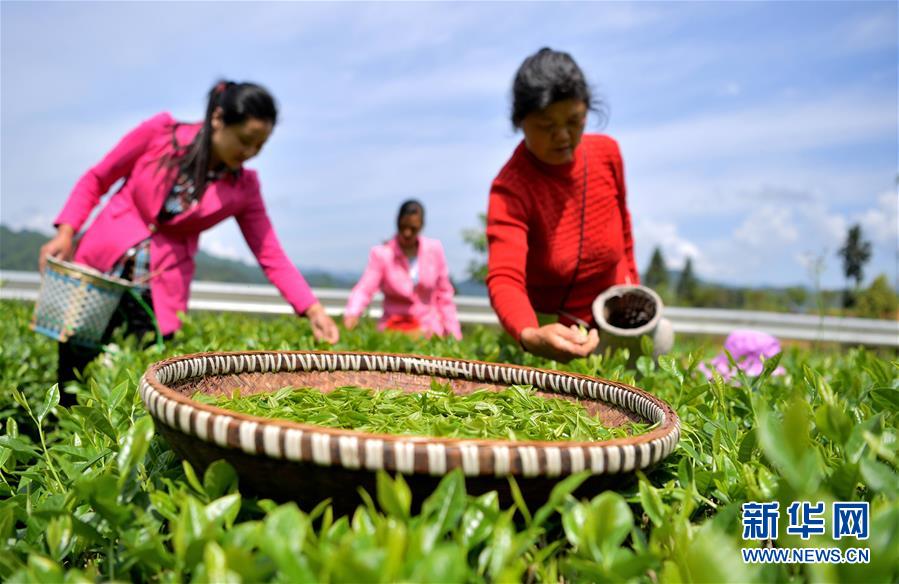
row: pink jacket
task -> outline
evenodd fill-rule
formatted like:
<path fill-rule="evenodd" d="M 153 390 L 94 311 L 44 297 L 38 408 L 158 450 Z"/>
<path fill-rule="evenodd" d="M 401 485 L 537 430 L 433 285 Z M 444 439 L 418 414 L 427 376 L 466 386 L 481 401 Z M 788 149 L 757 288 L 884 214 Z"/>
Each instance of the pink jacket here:
<path fill-rule="evenodd" d="M 156 275 L 150 282 L 154 309 L 163 335 L 180 328 L 179 311 L 186 311 L 191 280 L 195 269 L 194 258 L 201 232 L 230 217 L 235 217 L 246 241 L 266 275 L 299 315 L 317 300 L 302 275 L 286 256 L 275 234 L 263 202 L 256 172 L 245 168 L 237 178 L 220 180 L 208 185 L 200 203 L 165 223 L 159 225 L 156 218 L 171 187 L 172 178 L 159 164 L 160 157 L 173 152 L 173 133 L 182 147 L 189 144 L 200 128 L 199 124 L 177 125 L 168 113 L 161 113 L 144 122 L 124 137 L 105 157 L 79 180 L 54 224 L 69 224 L 78 232 L 103 196 L 117 180 L 125 178 L 123 186 L 114 194 L 83 235 L 73 260 L 106 272 L 131 247 L 150 236 L 150 271 Z"/>
<path fill-rule="evenodd" d="M 418 268 L 420 281 L 415 286 L 409 273 L 409 263 L 395 238 L 371 249 L 368 265 L 360 279 L 351 292 L 345 311 L 345 316 L 359 316 L 369 304 L 376 291 L 380 289 L 384 295 L 384 312 L 378 327 L 383 330 L 387 319 L 395 315 L 416 317 L 425 334 L 451 335 L 458 339 L 462 339 L 461 330 L 453 300 L 454 291 L 449 279 L 448 269 L 442 246 L 438 240 L 419 236 Z"/>

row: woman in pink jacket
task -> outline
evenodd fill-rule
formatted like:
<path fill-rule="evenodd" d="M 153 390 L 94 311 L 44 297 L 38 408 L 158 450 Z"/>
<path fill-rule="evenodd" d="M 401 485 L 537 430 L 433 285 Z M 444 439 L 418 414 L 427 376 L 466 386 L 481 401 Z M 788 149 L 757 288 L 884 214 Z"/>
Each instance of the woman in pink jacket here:
<path fill-rule="evenodd" d="M 368 305 L 376 291 L 380 289 L 384 295 L 384 311 L 378 326 L 380 330 L 389 329 L 403 331 L 413 335 L 451 335 L 457 339 L 462 339 L 461 330 L 453 300 L 454 291 L 450 281 L 445 257 L 441 242 L 419 235 L 424 223 L 424 208 L 418 201 L 408 200 L 401 205 L 397 220 L 397 234 L 393 239 L 372 248 L 366 269 L 351 293 L 344 314 L 344 325 L 349 329 L 355 327 L 362 313 Z"/>
<path fill-rule="evenodd" d="M 245 161 L 257 155 L 272 132 L 278 113 L 272 96 L 260 85 L 221 81 L 210 90 L 205 118 L 202 123 L 178 123 L 167 112 L 154 116 L 127 134 L 105 157 L 79 180 L 55 222 L 58 234 L 40 249 L 41 270 L 47 256 L 60 257 L 129 279 L 142 285 L 144 298 L 153 309 L 162 335 L 169 336 L 181 326 L 177 313 L 186 311 L 200 233 L 228 218 L 235 217 L 245 239 L 264 272 L 298 314 L 309 318 L 315 337 L 332 343 L 338 341 L 338 330 L 297 269 L 286 256 L 274 232 L 262 198 L 256 172 L 242 167 Z M 61 343 L 58 375 L 60 383 L 74 379 L 74 370 L 82 368 L 99 353 Z M 123 320 L 129 332 L 139 335 L 154 330 L 150 320 L 127 295 L 106 335 Z M 75 245 L 74 238 L 107 191 L 122 178 L 124 182 Z"/>

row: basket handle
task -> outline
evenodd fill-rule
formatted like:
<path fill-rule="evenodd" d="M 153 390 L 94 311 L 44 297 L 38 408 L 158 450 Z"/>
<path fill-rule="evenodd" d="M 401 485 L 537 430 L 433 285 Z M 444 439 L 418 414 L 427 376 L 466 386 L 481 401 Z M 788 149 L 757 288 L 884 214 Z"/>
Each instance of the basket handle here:
<path fill-rule="evenodd" d="M 161 351 L 164 349 L 163 336 L 154 312 L 150 306 L 145 302 L 141 294 L 133 287 L 128 287 L 127 291 L 137 303 L 147 314 L 150 318 L 156 334 L 155 346 Z"/>

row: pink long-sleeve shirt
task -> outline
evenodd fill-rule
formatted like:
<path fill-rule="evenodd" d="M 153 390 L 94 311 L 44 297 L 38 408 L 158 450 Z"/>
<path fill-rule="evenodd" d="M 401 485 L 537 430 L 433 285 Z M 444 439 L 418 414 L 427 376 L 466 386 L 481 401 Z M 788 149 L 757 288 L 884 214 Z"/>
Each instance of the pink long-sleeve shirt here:
<path fill-rule="evenodd" d="M 78 233 L 105 193 L 119 180 L 125 178 L 125 183 L 110 199 L 81 238 L 74 256 L 74 261 L 107 272 L 129 248 L 150 237 L 150 271 L 155 275 L 150 281 L 154 309 L 162 334 L 168 334 L 180 328 L 178 313 L 186 311 L 200 233 L 228 218 L 235 217 L 246 241 L 266 275 L 298 314 L 302 314 L 317 301 L 306 281 L 284 252 L 276 236 L 262 199 L 258 177 L 254 170 L 244 169 L 236 178 L 219 180 L 208 185 L 199 203 L 165 223 L 158 222 L 157 217 L 172 184 L 172 177 L 159 163 L 162 157 L 172 154 L 175 141 L 182 146 L 190 143 L 200 128 L 199 124 L 179 124 L 167 113 L 161 113 L 144 122 L 125 136 L 103 159 L 79 180 L 54 224 L 69 224 Z"/>
<path fill-rule="evenodd" d="M 409 272 L 409 262 L 395 238 L 371 249 L 368 264 L 362 276 L 351 292 L 345 311 L 346 316 L 359 316 L 371 301 L 375 293 L 380 289 L 384 295 L 384 311 L 378 327 L 383 330 L 390 316 L 411 316 L 417 318 L 424 334 L 451 335 L 458 339 L 462 339 L 461 330 L 453 298 L 454 294 L 442 245 L 438 240 L 419 236 L 418 260 L 419 280 L 415 285 Z"/>

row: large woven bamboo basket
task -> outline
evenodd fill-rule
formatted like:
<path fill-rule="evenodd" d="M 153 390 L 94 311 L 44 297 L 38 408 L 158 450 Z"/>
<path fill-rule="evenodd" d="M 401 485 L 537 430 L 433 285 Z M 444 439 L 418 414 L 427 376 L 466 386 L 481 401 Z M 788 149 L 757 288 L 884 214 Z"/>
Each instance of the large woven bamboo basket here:
<path fill-rule="evenodd" d="M 587 469 L 592 474 L 581 490 L 596 491 L 626 483 L 635 471 L 653 466 L 673 452 L 680 435 L 680 422 L 670 406 L 649 393 L 627 385 L 581 375 L 510 365 L 410 355 L 340 352 L 277 352 L 205 353 L 175 357 L 151 365 L 140 381 L 140 394 L 157 427 L 177 453 L 202 470 L 218 458 L 228 460 L 237 470 L 243 488 L 265 497 L 311 505 L 330 497 L 338 508 L 351 509 L 358 503 L 358 486 L 373 492 L 375 472 L 402 473 L 418 497 L 427 496 L 445 473 L 461 468 L 470 494 L 495 490 L 508 501 L 509 477 L 515 477 L 527 501 L 540 504 L 561 477 Z M 511 385 L 532 385 L 540 396 L 577 400 L 611 428 L 635 421 L 654 424 L 648 433 L 602 442 L 548 442 L 442 438 L 402 435 L 379 435 L 250 416 L 200 403 L 190 397 L 196 393 L 228 395 L 237 387 L 244 394 L 276 391 L 285 387 L 313 387 L 325 392 L 351 385 L 379 390 L 396 388 L 411 392 L 427 391 L 433 379 L 450 385 L 455 393 L 468 393 L 483 388 L 498 390 Z"/>
<path fill-rule="evenodd" d="M 48 257 L 42 276 L 39 294 L 30 326 L 33 331 L 46 335 L 56 340 L 92 347 L 98 345 L 122 297 L 131 285 L 129 281 L 109 276 L 85 266 Z"/>

